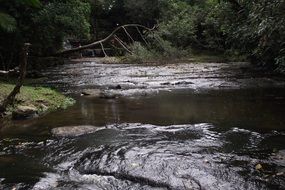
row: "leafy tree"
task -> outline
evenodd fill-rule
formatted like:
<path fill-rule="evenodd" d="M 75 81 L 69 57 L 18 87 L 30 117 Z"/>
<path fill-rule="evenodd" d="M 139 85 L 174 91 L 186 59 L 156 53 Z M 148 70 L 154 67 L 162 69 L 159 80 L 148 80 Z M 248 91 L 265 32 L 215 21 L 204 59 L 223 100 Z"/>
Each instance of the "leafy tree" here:
<path fill-rule="evenodd" d="M 89 20 L 90 10 L 90 5 L 87 3 L 80 0 L 66 0 L 64 1 L 55 1 L 47 3 L 44 6 L 40 11 L 32 15 L 32 19 L 35 26 L 34 32 L 36 32 L 36 35 L 30 36 L 30 38 L 36 50 L 41 54 L 51 54 L 57 51 L 62 47 L 62 43 L 65 38 L 68 38 L 81 40 L 90 38 L 90 24 Z"/>
<path fill-rule="evenodd" d="M 23 33 L 23 29 L 28 27 L 26 23 L 29 23 L 29 16 L 30 11 L 38 9 L 41 5 L 40 0 L 1 0 L 0 17 L 0 58 L 2 69 L 8 69 L 11 67 L 11 63 L 16 63 L 18 60 L 19 52 L 22 47 L 25 40 Z"/>
<path fill-rule="evenodd" d="M 124 9 L 125 7 L 127 17 L 128 17 L 130 22 L 135 23 L 141 24 L 146 26 L 151 27 L 156 24 L 157 24 L 157 20 L 159 19 L 161 8 L 163 2 L 160 0 L 139 0 L 141 1 L 133 0 L 125 0 Z"/>
<path fill-rule="evenodd" d="M 132 0 L 64 0 L 60 1 L 52 0 L 42 0 L 39 6 L 39 0 L 0 0 L 1 5 L 0 12 L 0 53 L 4 55 L 2 59 L 7 60 L 9 54 L 14 52 L 14 56 L 24 42 L 28 41 L 33 44 L 33 55 L 49 55 L 60 49 L 64 40 L 68 38 L 81 40 L 100 39 L 108 35 L 115 27 L 128 23 L 136 23 L 151 27 L 158 24 L 158 32 L 150 38 L 152 49 L 163 54 L 174 54 L 173 48 L 180 50 L 194 49 L 216 51 L 234 55 L 244 55 L 254 62 L 274 67 L 284 65 L 285 55 L 284 39 L 285 35 L 285 0 L 268 1 L 264 0 L 254 0 L 250 1 L 242 0 L 142 0 L 138 1 Z M 127 40 L 126 35 L 122 33 L 121 38 Z M 135 34 L 136 31 L 128 31 Z"/>
<path fill-rule="evenodd" d="M 16 19 L 12 16 L 4 12 L 7 12 L 5 11 L 0 9 L 0 27 L 3 31 L 4 30 L 8 32 L 12 32 L 15 31 L 17 26 Z M 5 0 L 1 0 L 0 3 L 5 4 L 9 6 L 17 4 L 21 4 L 25 6 L 35 7 L 39 7 L 41 3 L 40 2 L 39 0 L 21 0 L 23 1 L 17 0 L 13 0 L 9 1 Z"/>
<path fill-rule="evenodd" d="M 205 0 L 201 1 L 171 0 L 164 3 L 160 11 L 162 14 L 159 20 L 159 35 L 164 39 L 169 41 L 178 48 L 183 48 L 202 49 L 223 52 L 234 55 L 245 55 L 253 62 L 263 65 L 273 67 L 284 65 L 285 55 L 285 32 L 285 0 L 279 0 L 274 1 L 260 0 L 249 1 L 237 0 Z"/>
<path fill-rule="evenodd" d="M 224 41 L 227 43 L 229 48 L 239 53 L 247 55 L 254 62 L 263 65 L 271 66 L 275 67 L 276 64 L 281 65 L 284 56 L 285 26 L 285 1 L 283 0 L 270 1 L 262 0 L 256 0 L 252 1 L 239 1 L 239 8 L 233 8 L 238 6 L 233 4 L 231 1 L 224 1 L 219 4 L 215 10 L 219 10 L 214 17 L 220 22 L 220 29 L 225 35 Z"/>
<path fill-rule="evenodd" d="M 138 1 L 132 0 L 88 0 L 91 4 L 92 8 L 92 21 L 93 29 L 97 39 L 104 37 L 110 33 L 113 29 L 119 25 L 123 25 L 128 23 L 132 23 L 141 24 L 148 27 L 153 27 L 157 22 L 159 18 L 160 12 L 160 8 L 162 0 L 142 0 Z"/>
<path fill-rule="evenodd" d="M 159 32 L 161 36 L 167 40 L 168 40 L 177 47 L 184 47 L 182 48 L 188 47 L 194 44 L 197 39 L 197 37 L 196 33 L 198 28 L 195 24 L 197 17 L 193 17 L 192 15 L 194 12 L 192 7 L 185 2 L 181 1 L 172 0 L 165 4 L 164 5 L 162 15 L 159 26 Z"/>
<path fill-rule="evenodd" d="M 46 1 L 30 0 L 1 0 L 0 27 L 0 54 L 2 65 L 6 69 L 11 62 L 17 65 L 18 59 L 18 53 L 24 42 L 28 42 L 32 43 L 31 52 L 32 55 L 49 55 L 55 52 L 61 48 L 63 40 L 67 38 L 88 39 L 90 33 L 89 28 L 90 8 L 89 3 L 81 0 Z"/>

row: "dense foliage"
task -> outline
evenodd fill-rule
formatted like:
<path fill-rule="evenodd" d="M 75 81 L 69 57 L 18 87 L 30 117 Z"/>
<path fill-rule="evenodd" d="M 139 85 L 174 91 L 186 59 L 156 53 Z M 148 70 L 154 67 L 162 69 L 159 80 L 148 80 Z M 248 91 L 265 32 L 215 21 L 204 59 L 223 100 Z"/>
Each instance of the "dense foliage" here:
<path fill-rule="evenodd" d="M 90 7 L 88 3 L 85 3 L 79 0 L 68 0 L 64 1 L 55 1 L 54 2 L 45 4 L 41 10 L 36 13 L 32 15 L 32 22 L 36 25 L 35 29 L 33 29 L 33 33 L 36 33 L 36 36 L 30 38 L 35 48 L 36 46 L 37 51 L 41 50 L 40 54 L 50 54 L 56 51 L 61 48 L 63 40 L 66 38 L 79 39 L 90 39 L 90 25 L 89 23 Z M 44 46 L 42 45 L 44 41 Z"/>
<path fill-rule="evenodd" d="M 188 48 L 204 50 L 209 50 L 219 52 L 223 52 L 232 55 L 245 55 L 253 62 L 272 67 L 284 65 L 285 49 L 285 0 L 279 0 L 274 1 L 260 0 L 248 1 L 238 0 L 226 0 L 220 1 L 216 0 L 192 1 L 185 1 L 171 0 L 163 13 L 160 23 L 160 34 L 163 38 L 168 40 L 174 45 L 179 48 Z"/>
<path fill-rule="evenodd" d="M 31 55 L 36 56 L 50 55 L 62 48 L 63 41 L 67 38 L 76 38 L 81 39 L 90 37 L 90 25 L 89 23 L 90 7 L 89 3 L 79 0 L 63 0 L 59 1 L 53 0 L 46 1 L 30 0 L 1 0 L 0 19 L 0 51 L 1 65 L 4 69 L 8 69 L 15 65 L 18 60 L 19 49 L 23 46 L 23 43 L 28 42 L 32 44 L 31 49 Z"/>
<path fill-rule="evenodd" d="M 49 0 L 42 0 L 40 5 L 34 0 L 0 0 L 1 6 L 0 12 L 1 50 L 2 57 L 9 58 L 8 54 L 12 52 L 16 53 L 19 46 L 24 42 L 28 41 L 33 43 L 33 55 L 49 55 L 61 48 L 64 39 L 74 39 L 82 41 L 100 39 L 108 35 L 116 26 L 128 23 L 138 23 L 149 27 L 157 26 L 158 30 L 153 34 L 149 35 L 148 46 L 141 40 L 141 44 L 137 43 L 132 46 L 134 52 L 144 53 L 144 57 L 148 53 L 154 57 L 184 55 L 192 51 L 209 51 L 232 56 L 243 56 L 255 63 L 276 68 L 281 68 L 285 61 L 285 0 L 270 1 L 266 0 L 254 0 L 250 1 L 242 0 L 132 0 L 65 0 L 61 1 Z M 129 31 L 136 37 L 135 31 Z"/>

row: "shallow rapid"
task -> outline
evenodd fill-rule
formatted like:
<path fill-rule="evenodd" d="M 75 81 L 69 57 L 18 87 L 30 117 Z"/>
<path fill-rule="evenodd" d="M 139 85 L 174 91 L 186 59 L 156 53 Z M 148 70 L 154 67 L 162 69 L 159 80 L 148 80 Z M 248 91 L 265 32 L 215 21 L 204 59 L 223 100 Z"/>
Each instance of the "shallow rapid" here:
<path fill-rule="evenodd" d="M 42 117 L 26 121 L 4 123 L 0 135 L 0 189 L 26 189 L 43 190 L 50 189 L 141 190 L 176 190 L 201 189 L 205 190 L 256 189 L 285 189 L 285 183 L 285 92 L 284 82 L 280 77 L 275 78 L 257 73 L 245 72 L 246 63 L 231 66 L 227 64 L 185 65 L 175 66 L 107 65 L 95 63 L 85 63 L 79 66 L 79 63 L 65 65 L 45 70 L 46 76 L 52 76 L 45 81 L 52 86 L 73 94 L 77 101 L 73 107 L 48 114 Z M 52 134 L 55 128 L 73 126 L 82 126 L 86 126 L 90 133 L 77 136 L 56 136 Z M 117 94 L 116 98 L 108 99 L 97 97 L 80 96 L 81 90 L 96 88 Z M 146 76 L 134 76 L 133 72 L 140 72 Z M 138 85 L 130 85 L 135 79 Z M 117 84 L 122 88 L 116 89 Z"/>

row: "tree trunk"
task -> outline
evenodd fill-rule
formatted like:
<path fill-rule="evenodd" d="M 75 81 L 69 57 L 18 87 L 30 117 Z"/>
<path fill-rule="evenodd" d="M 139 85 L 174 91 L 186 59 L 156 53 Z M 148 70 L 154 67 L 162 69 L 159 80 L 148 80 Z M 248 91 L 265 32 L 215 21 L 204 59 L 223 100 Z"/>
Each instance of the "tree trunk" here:
<path fill-rule="evenodd" d="M 1 113 L 5 112 L 8 106 L 14 103 L 16 95 L 21 92 L 20 91 L 20 90 L 23 85 L 24 80 L 26 75 L 27 63 L 28 51 L 30 44 L 26 42 L 21 50 L 20 55 L 20 63 L 19 68 L 20 74 L 17 82 L 15 87 L 14 88 L 3 102 L 1 106 L 0 107 L 0 113 Z"/>

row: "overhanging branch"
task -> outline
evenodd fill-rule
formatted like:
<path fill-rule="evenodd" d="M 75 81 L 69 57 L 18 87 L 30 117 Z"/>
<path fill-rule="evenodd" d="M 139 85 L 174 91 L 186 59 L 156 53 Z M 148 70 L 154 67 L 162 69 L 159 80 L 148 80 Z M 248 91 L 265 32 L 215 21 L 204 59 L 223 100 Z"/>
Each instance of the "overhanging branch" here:
<path fill-rule="evenodd" d="M 113 30 L 113 32 L 105 38 L 101 40 L 97 41 L 94 42 L 80 47 L 70 49 L 61 51 L 56 53 L 55 55 L 61 55 L 68 54 L 80 51 L 87 49 L 93 48 L 93 47 L 101 44 L 107 41 L 113 37 L 119 30 L 123 29 L 125 31 L 127 27 L 136 27 L 141 28 L 148 31 L 152 31 L 156 28 L 149 28 L 145 26 L 138 24 L 128 24 L 120 26 Z"/>

